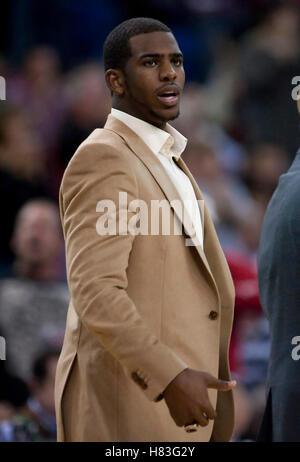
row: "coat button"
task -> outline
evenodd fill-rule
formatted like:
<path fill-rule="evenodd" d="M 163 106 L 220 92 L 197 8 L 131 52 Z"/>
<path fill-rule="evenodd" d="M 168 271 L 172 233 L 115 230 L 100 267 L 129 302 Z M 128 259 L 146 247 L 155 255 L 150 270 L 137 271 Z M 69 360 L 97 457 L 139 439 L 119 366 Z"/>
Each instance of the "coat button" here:
<path fill-rule="evenodd" d="M 140 377 L 137 373 L 138 372 L 132 372 L 131 376 L 134 381 L 144 390 L 148 388 L 148 386 L 144 380 L 144 379 Z"/>
<path fill-rule="evenodd" d="M 219 314 L 215 311 L 211 311 L 209 314 L 209 319 L 213 320 L 217 319 L 218 315 Z"/>

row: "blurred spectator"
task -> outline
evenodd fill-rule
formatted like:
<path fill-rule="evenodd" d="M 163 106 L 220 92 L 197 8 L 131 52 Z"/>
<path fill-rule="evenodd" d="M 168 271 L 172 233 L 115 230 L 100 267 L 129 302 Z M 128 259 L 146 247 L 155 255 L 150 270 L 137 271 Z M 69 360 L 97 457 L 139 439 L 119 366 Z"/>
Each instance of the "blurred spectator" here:
<path fill-rule="evenodd" d="M 123 0 L 115 0 L 109 2 L 102 0 L 46 0 L 42 3 L 38 0 L 9 0 L 9 3 L 13 3 L 10 28 L 10 42 L 7 51 L 11 60 L 18 63 L 23 55 L 38 43 L 50 45 L 59 51 L 65 71 L 87 60 L 101 58 L 101 45 L 110 30 L 122 20 L 122 14 L 125 8 Z"/>
<path fill-rule="evenodd" d="M 231 137 L 220 124 L 221 120 L 225 127 L 230 117 L 226 122 L 226 118 L 221 115 L 222 110 L 222 104 L 226 104 L 226 111 L 228 115 L 230 114 L 229 101 L 231 97 L 230 95 L 219 94 L 226 88 L 230 87 L 231 83 L 226 83 L 224 75 L 224 86 L 219 82 L 214 87 L 214 82 L 208 82 L 206 86 L 201 86 L 195 83 L 192 83 L 186 86 L 182 98 L 180 110 L 181 117 L 175 120 L 172 124 L 189 139 L 194 143 L 200 143 L 212 149 L 216 155 L 223 171 L 231 176 L 239 177 L 243 169 L 246 156 L 246 152 L 243 146 Z M 217 100 L 220 104 L 215 104 Z"/>
<path fill-rule="evenodd" d="M 2 198 L 2 212 L 5 219 L 2 219 L 0 237 L 0 278 L 10 274 L 10 267 L 12 259 L 12 253 L 9 244 L 16 215 L 21 206 L 28 200 L 34 197 L 46 195 L 42 180 L 44 166 L 41 154 L 42 148 L 40 143 L 28 120 L 24 111 L 14 107 L 5 102 L 1 102 L 0 107 L 0 194 Z"/>
<path fill-rule="evenodd" d="M 5 401 L 0 400 L 0 425 L 3 420 L 5 420 L 10 419 L 13 415 L 14 411 L 13 407 L 5 400 Z M 1 439 L 0 441 L 1 443 Z"/>
<path fill-rule="evenodd" d="M 244 171 L 244 180 L 252 196 L 263 208 L 265 210 L 277 185 L 280 175 L 286 172 L 289 165 L 288 154 L 286 150 L 278 145 L 267 143 L 263 143 L 254 147 L 250 153 L 247 160 Z"/>
<path fill-rule="evenodd" d="M 233 40 L 222 36 L 216 44 L 214 51 L 214 63 L 205 88 L 207 104 L 207 109 L 209 117 L 224 128 L 229 129 L 235 114 L 234 111 L 235 109 L 234 104 L 236 95 L 238 92 L 239 81 L 238 66 L 238 46 Z"/>
<path fill-rule="evenodd" d="M 231 272 L 235 288 L 236 295 L 234 320 L 233 329 L 230 347 L 230 365 L 233 373 L 242 377 L 245 373 L 244 367 L 245 367 L 243 354 L 240 340 L 244 334 L 244 319 L 254 319 L 262 315 L 262 311 L 259 298 L 257 268 L 249 258 L 236 252 L 228 252 L 227 250 L 226 255 L 227 261 Z"/>
<path fill-rule="evenodd" d="M 247 432 L 253 418 L 254 413 L 253 408 L 253 404 L 250 395 L 244 386 L 238 382 L 233 392 L 235 407 L 235 426 L 232 441 L 244 441 L 244 434 Z"/>
<path fill-rule="evenodd" d="M 6 360 L 0 360 L 0 365 L 0 423 L 4 420 L 9 419 L 14 414 L 15 410 L 19 408 L 24 405 L 29 396 L 29 391 L 26 383 L 21 378 L 17 377 L 10 373 L 7 369 L 7 359 L 9 362 L 8 354 L 6 354 Z M 2 331 L 0 331 L 0 335 L 3 337 Z"/>
<path fill-rule="evenodd" d="M 241 355 L 243 358 L 243 375 L 238 379 L 240 384 L 246 390 L 251 403 L 252 415 L 247 427 L 243 430 L 242 439 L 247 439 L 256 440 L 266 404 L 266 395 L 265 391 L 266 385 L 266 380 L 270 350 L 270 335 L 268 322 L 263 314 L 255 317 L 250 315 L 243 318 L 242 334 L 240 343 Z"/>
<path fill-rule="evenodd" d="M 253 205 L 247 209 L 245 214 L 241 216 L 239 221 L 234 224 L 231 232 L 235 237 L 235 241 L 228 242 L 226 246 L 227 251 L 236 251 L 244 257 L 256 265 L 257 252 L 261 228 L 265 210 L 259 203 L 253 201 Z"/>
<path fill-rule="evenodd" d="M 299 124 L 297 110 L 291 95 L 292 87 L 291 82 L 293 77 L 299 74 L 300 57 L 299 42 L 299 9 L 283 3 L 278 6 L 273 6 L 262 22 L 256 27 L 246 34 L 240 46 L 240 57 L 241 83 L 245 89 L 241 93 L 238 106 L 237 121 L 243 127 L 244 140 L 249 144 L 254 144 L 266 142 L 281 145 L 287 150 L 291 160 L 300 143 Z"/>
<path fill-rule="evenodd" d="M 6 341 L 8 358 L 6 362 L 10 372 L 26 380 L 29 378 L 31 360 L 45 344 L 60 346 L 64 335 L 65 322 L 69 298 L 68 288 L 65 282 L 61 282 L 63 268 L 62 259 L 62 234 L 57 206 L 49 201 L 43 200 L 33 200 L 23 206 L 19 212 L 17 217 L 12 239 L 12 246 L 16 255 L 13 267 L 15 278 L 8 278 L 0 281 L 0 326 Z"/>
<path fill-rule="evenodd" d="M 37 199 L 27 202 L 20 210 L 17 216 L 11 242 L 12 247 L 15 254 L 14 269 L 14 273 L 17 277 L 30 279 L 36 281 L 60 281 L 63 277 L 61 261 L 63 250 L 63 241 L 58 208 L 56 204 L 49 200 L 43 199 Z"/>
<path fill-rule="evenodd" d="M 190 142 L 187 147 L 183 157 L 195 178 L 203 194 L 213 218 L 220 241 L 223 246 L 236 245 L 237 237 L 236 228 L 239 224 L 252 210 L 254 206 L 253 201 L 247 189 L 240 179 L 225 172 L 220 161 L 217 156 L 216 152 L 209 146 L 198 142 Z"/>
<path fill-rule="evenodd" d="M 48 150 L 56 144 L 57 133 L 64 119 L 66 107 L 62 76 L 60 70 L 60 64 L 58 56 L 54 49 L 46 46 L 38 46 L 28 51 L 24 58 L 21 70 L 8 76 L 7 95 L 7 100 L 20 107 L 26 107 L 27 111 L 31 118 L 35 129 L 45 149 Z"/>
<path fill-rule="evenodd" d="M 235 440 L 255 440 L 264 409 L 265 401 L 265 383 L 267 372 L 270 344 L 270 338 L 268 326 L 260 304 L 256 258 L 263 216 L 263 208 L 255 207 L 249 216 L 245 216 L 236 227 L 238 242 L 235 248 L 228 248 L 225 253 L 234 283 L 236 295 L 234 320 L 229 353 L 231 370 L 239 385 L 235 398 L 237 424 L 235 434 Z"/>
<path fill-rule="evenodd" d="M 69 111 L 68 116 L 64 124 L 60 133 L 59 144 L 59 152 L 58 156 L 62 167 L 65 168 L 68 162 L 80 144 L 95 128 L 102 128 L 110 111 L 110 95 L 105 83 L 103 67 L 96 63 L 91 63 L 75 69 L 68 77 L 66 84 L 66 93 Z"/>
<path fill-rule="evenodd" d="M 234 394 L 235 400 L 236 423 L 234 440 L 255 440 L 264 409 L 265 401 L 264 387 L 266 378 L 269 354 L 270 339 L 265 317 L 262 311 L 259 297 L 257 267 L 250 255 L 240 252 L 227 250 L 226 257 L 233 279 L 236 295 L 234 320 L 229 353 L 230 365 L 233 376 L 239 382 Z M 259 236 L 253 229 L 254 236 L 250 239 L 253 252 L 255 246 L 256 252 Z"/>
<path fill-rule="evenodd" d="M 4 420 L 0 425 L 0 441 L 5 442 L 52 442 L 56 440 L 56 428 L 54 398 L 54 391 L 55 375 L 59 352 L 55 350 L 48 350 L 36 358 L 33 363 L 29 385 L 30 391 L 30 396 L 23 407 L 18 410 L 14 415 L 9 418 Z"/>
<path fill-rule="evenodd" d="M 30 118 L 33 128 L 43 147 L 40 153 L 41 161 L 44 167 L 44 182 L 47 187 L 47 191 L 53 198 L 57 198 L 60 176 L 58 171 L 59 167 L 56 159 L 56 155 L 58 140 L 58 134 L 64 121 L 66 116 L 67 106 L 64 88 L 64 81 L 60 69 L 60 63 L 58 55 L 53 48 L 42 46 L 38 46 L 28 51 L 24 58 L 21 70 L 16 72 L 10 73 L 7 80 L 7 99 L 12 103 L 18 105 L 18 107 L 26 107 L 28 117 Z"/>

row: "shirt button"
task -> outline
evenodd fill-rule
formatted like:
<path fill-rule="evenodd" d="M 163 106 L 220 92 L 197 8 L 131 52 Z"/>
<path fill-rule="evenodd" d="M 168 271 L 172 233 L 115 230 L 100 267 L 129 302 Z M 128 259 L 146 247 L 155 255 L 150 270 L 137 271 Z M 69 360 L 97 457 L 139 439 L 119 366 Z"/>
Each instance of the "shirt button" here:
<path fill-rule="evenodd" d="M 211 311 L 209 314 L 209 319 L 213 320 L 217 319 L 218 315 L 219 314 L 215 311 Z"/>

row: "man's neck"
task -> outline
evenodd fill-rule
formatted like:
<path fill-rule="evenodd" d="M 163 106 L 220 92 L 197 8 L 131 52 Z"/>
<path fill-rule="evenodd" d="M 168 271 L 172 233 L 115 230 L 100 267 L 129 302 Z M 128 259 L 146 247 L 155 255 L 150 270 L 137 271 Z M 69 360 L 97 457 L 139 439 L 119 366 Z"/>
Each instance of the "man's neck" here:
<path fill-rule="evenodd" d="M 134 109 L 126 107 L 121 103 L 123 102 L 113 102 L 112 108 L 123 112 L 150 124 L 162 130 L 166 131 L 166 127 L 167 123 L 166 121 L 161 121 L 157 120 L 157 121 L 150 120 L 144 116 L 139 113 L 137 113 Z"/>

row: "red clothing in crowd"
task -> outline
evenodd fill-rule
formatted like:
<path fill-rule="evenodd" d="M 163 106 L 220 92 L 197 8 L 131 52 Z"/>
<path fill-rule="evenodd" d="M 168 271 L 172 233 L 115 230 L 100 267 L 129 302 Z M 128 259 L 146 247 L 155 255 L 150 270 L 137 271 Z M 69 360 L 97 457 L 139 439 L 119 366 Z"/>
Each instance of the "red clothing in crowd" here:
<path fill-rule="evenodd" d="M 234 373 L 241 373 L 243 363 L 240 351 L 241 353 L 241 328 L 240 330 L 241 321 L 245 315 L 250 316 L 262 315 L 262 310 L 259 297 L 257 267 L 250 258 L 244 255 L 229 251 L 230 252 L 225 252 L 226 257 L 232 276 L 236 292 L 235 309 L 233 328 L 230 346 L 229 355 L 231 370 Z"/>

